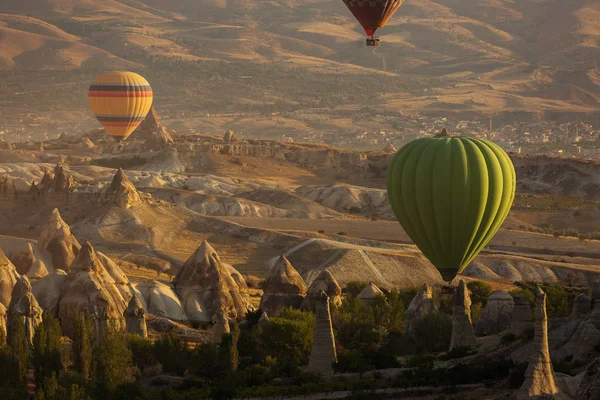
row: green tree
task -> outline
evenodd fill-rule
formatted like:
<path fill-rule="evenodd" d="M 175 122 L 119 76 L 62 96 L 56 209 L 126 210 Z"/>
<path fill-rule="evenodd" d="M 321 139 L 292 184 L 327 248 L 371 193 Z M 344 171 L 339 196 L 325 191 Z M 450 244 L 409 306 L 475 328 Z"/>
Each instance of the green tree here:
<path fill-rule="evenodd" d="M 189 359 L 189 351 L 187 346 L 178 336 L 171 332 L 163 336 L 154 343 L 154 351 L 155 357 L 162 366 L 165 372 L 175 373 L 182 376 L 187 367 L 187 363 Z"/>
<path fill-rule="evenodd" d="M 349 281 L 344 289 L 344 291 L 348 297 L 352 297 L 352 298 L 356 297 L 367 287 L 367 283 L 359 281 Z"/>
<path fill-rule="evenodd" d="M 452 325 L 451 318 L 447 315 L 443 313 L 429 313 L 416 323 L 414 336 L 417 347 L 417 351 L 422 352 L 434 352 L 447 350 L 450 344 L 452 329 Z"/>
<path fill-rule="evenodd" d="M 0 347 L 0 389 L 3 389 L 2 396 L 9 393 L 4 391 L 12 391 L 20 393 L 22 388 L 18 361 L 14 355 L 11 348 L 5 344 L 4 346 Z M 3 400 L 6 397 L 0 396 Z"/>
<path fill-rule="evenodd" d="M 133 363 L 142 371 L 149 367 L 155 366 L 158 362 L 155 356 L 153 343 L 147 338 L 137 335 L 128 334 L 126 338 L 128 347 L 132 354 Z"/>
<path fill-rule="evenodd" d="M 91 378 L 91 372 L 93 353 L 93 336 L 94 328 L 92 319 L 88 314 L 78 310 L 75 314 L 73 344 L 74 366 L 75 370 L 83 376 L 86 380 Z"/>
<path fill-rule="evenodd" d="M 23 387 L 27 384 L 30 355 L 30 344 L 27 340 L 25 333 L 24 317 L 16 317 L 11 324 L 11 331 L 9 337 L 13 355 L 16 362 L 19 386 Z"/>
<path fill-rule="evenodd" d="M 224 362 L 224 368 L 229 371 L 237 371 L 239 364 L 239 359 L 238 344 L 240 336 L 240 331 L 239 327 L 237 323 L 232 326 L 230 334 L 224 337 L 221 346 L 221 350 L 223 354 Z"/>
<path fill-rule="evenodd" d="M 94 348 L 93 366 L 94 376 L 97 383 L 103 389 L 110 391 L 114 390 L 119 385 L 128 382 L 130 377 L 127 370 L 132 366 L 132 355 L 127 345 L 124 332 L 120 331 L 114 326 L 109 326 L 106 330 L 105 336 L 100 344 Z"/>
<path fill-rule="evenodd" d="M 60 324 L 57 318 L 48 313 L 44 313 L 42 324 L 36 328 L 34 339 L 33 354 L 33 362 L 36 385 L 41 386 L 46 378 L 59 375 L 62 369 L 61 348 L 61 341 L 62 332 Z"/>
<path fill-rule="evenodd" d="M 277 317 L 271 318 L 268 323 L 261 326 L 260 339 L 260 345 L 264 354 L 275 358 L 279 363 L 298 366 L 307 364 L 312 346 L 315 323 L 314 314 L 302 312 L 298 310 L 286 309 Z"/>
<path fill-rule="evenodd" d="M 480 303 L 484 308 L 487 303 L 487 300 L 493 292 L 492 286 L 487 283 L 480 281 L 472 281 L 467 284 L 467 288 L 469 289 L 470 295 L 471 300 L 473 304 Z"/>

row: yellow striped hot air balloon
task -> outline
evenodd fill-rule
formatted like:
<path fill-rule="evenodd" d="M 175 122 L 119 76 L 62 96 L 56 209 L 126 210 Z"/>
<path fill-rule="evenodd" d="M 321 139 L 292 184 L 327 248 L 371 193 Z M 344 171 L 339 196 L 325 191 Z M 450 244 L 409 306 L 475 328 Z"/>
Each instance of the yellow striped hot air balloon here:
<path fill-rule="evenodd" d="M 118 142 L 127 138 L 143 121 L 151 108 L 153 97 L 152 88 L 146 79 L 136 73 L 123 71 L 114 71 L 99 76 L 89 88 L 88 97 L 90 107 L 99 121 L 110 135 Z"/>

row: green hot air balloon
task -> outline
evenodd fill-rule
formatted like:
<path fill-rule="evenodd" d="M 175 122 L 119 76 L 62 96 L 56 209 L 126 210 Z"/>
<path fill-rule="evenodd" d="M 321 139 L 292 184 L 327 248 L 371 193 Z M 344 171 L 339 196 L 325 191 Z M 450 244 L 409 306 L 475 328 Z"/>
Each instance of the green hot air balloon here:
<path fill-rule="evenodd" d="M 464 137 L 449 137 L 445 130 L 435 137 L 417 139 L 401 148 L 394 157 L 388 169 L 387 178 L 388 199 L 398 220 L 412 240 L 439 271 L 444 279 L 450 281 L 469 264 L 494 236 L 509 213 L 515 194 L 516 176 L 513 164 L 507 154 L 497 145 L 487 140 Z"/>

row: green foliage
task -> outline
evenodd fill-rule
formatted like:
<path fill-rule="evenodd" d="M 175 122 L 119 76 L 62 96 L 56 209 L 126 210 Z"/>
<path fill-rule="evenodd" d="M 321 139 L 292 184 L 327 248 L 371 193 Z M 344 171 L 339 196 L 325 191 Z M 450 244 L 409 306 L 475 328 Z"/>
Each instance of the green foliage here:
<path fill-rule="evenodd" d="M 133 363 L 142 371 L 143 371 L 147 368 L 155 366 L 158 362 L 155 356 L 154 347 L 153 343 L 147 338 L 137 335 L 128 334 L 126 337 L 127 345 L 132 354 Z"/>
<path fill-rule="evenodd" d="M 178 336 L 171 332 L 169 332 L 156 341 L 154 345 L 154 354 L 157 361 L 162 365 L 165 372 L 178 374 L 182 376 L 185 371 L 190 357 L 190 353 L 187 346 Z"/>
<path fill-rule="evenodd" d="M 374 369 L 374 368 L 366 358 L 362 351 L 355 350 L 349 350 L 339 353 L 337 359 L 337 363 L 334 364 L 334 369 L 336 372 L 343 373 L 349 372 L 358 373 L 362 373 Z"/>
<path fill-rule="evenodd" d="M 580 291 L 560 285 L 539 285 L 546 294 L 546 305 L 547 313 L 549 318 L 555 318 L 566 317 L 570 315 L 575 297 L 580 294 Z M 537 284 L 523 284 L 523 288 L 513 290 L 509 292 L 513 297 L 520 293 L 522 293 L 530 304 L 535 305 L 535 300 L 534 291 Z"/>
<path fill-rule="evenodd" d="M 349 281 L 344 289 L 344 293 L 345 293 L 347 297 L 355 298 L 356 297 L 366 288 L 368 284 L 366 282 L 358 281 Z"/>
<path fill-rule="evenodd" d="M 63 366 L 61 351 L 61 341 L 62 331 L 59 320 L 50 313 L 44 313 L 42 324 L 36 328 L 34 337 L 33 356 L 33 362 L 36 385 L 42 385 L 47 378 L 59 376 Z"/>
<path fill-rule="evenodd" d="M 225 368 L 230 371 L 237 371 L 239 364 L 239 359 L 238 344 L 240 336 L 240 330 L 238 324 L 234 323 L 231 329 L 230 334 L 225 336 L 222 341 L 221 350 L 223 354 L 223 358 L 225 362 Z"/>
<path fill-rule="evenodd" d="M 106 330 L 103 340 L 94 350 L 93 355 L 93 366 L 94 376 L 101 390 L 112 391 L 118 386 L 130 380 L 128 370 L 132 365 L 132 354 L 127 345 L 124 332 L 119 331 L 115 326 L 109 326 Z"/>
<path fill-rule="evenodd" d="M 75 371 L 81 374 L 86 379 L 90 379 L 91 375 L 93 352 L 93 333 L 94 331 L 93 322 L 90 316 L 78 310 L 75 314 L 74 325 L 73 345 L 74 365 Z"/>
<path fill-rule="evenodd" d="M 458 359 L 466 357 L 478 353 L 473 348 L 466 346 L 457 346 L 447 353 L 446 358 L 446 359 L 450 360 L 451 359 Z"/>
<path fill-rule="evenodd" d="M 264 355 L 277 359 L 279 363 L 286 364 L 293 366 L 305 365 L 308 361 L 313 341 L 313 334 L 315 326 L 315 321 L 313 313 L 305 313 L 297 310 L 287 309 L 282 312 L 279 317 L 272 317 L 269 322 L 261 326 L 259 337 L 259 344 Z"/>
<path fill-rule="evenodd" d="M 469 290 L 472 303 L 480 303 L 484 308 L 487 303 L 487 300 L 493 292 L 492 286 L 487 283 L 480 281 L 472 281 L 467 284 Z"/>
<path fill-rule="evenodd" d="M 5 345 L 0 348 L 0 389 L 7 390 L 11 390 L 13 389 L 19 391 L 22 387 L 22 382 L 19 368 L 19 364 L 17 359 L 9 346 Z M 6 396 L 10 395 L 7 391 Z M 5 397 L 0 396 L 3 400 Z"/>
<path fill-rule="evenodd" d="M 9 336 L 10 341 L 10 345 L 14 359 L 16 362 L 16 370 L 18 374 L 18 386 L 23 387 L 27 384 L 30 355 L 30 345 L 26 338 L 25 331 L 24 318 L 18 317 L 13 319 Z"/>
<path fill-rule="evenodd" d="M 417 322 L 415 329 L 415 340 L 418 352 L 434 352 L 446 350 L 450 344 L 452 329 L 452 325 L 451 318 L 447 315 L 443 313 L 430 313 Z"/>
<path fill-rule="evenodd" d="M 36 391 L 35 400 L 92 400 L 89 395 L 85 386 L 75 383 L 61 382 L 57 379 L 56 374 L 53 374 L 49 377 L 45 377 L 42 384 L 38 386 Z"/>
<path fill-rule="evenodd" d="M 480 303 L 472 303 L 470 311 L 471 311 L 471 318 L 473 325 L 477 323 L 480 319 L 483 312 L 484 306 Z"/>

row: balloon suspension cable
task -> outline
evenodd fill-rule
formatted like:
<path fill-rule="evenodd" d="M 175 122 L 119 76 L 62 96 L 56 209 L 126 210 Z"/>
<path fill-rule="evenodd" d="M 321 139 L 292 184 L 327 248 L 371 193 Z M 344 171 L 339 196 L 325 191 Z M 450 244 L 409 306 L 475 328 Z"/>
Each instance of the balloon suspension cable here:
<path fill-rule="evenodd" d="M 448 137 L 450 136 L 446 128 L 443 128 L 441 132 L 438 134 L 434 136 L 436 137 Z"/>

